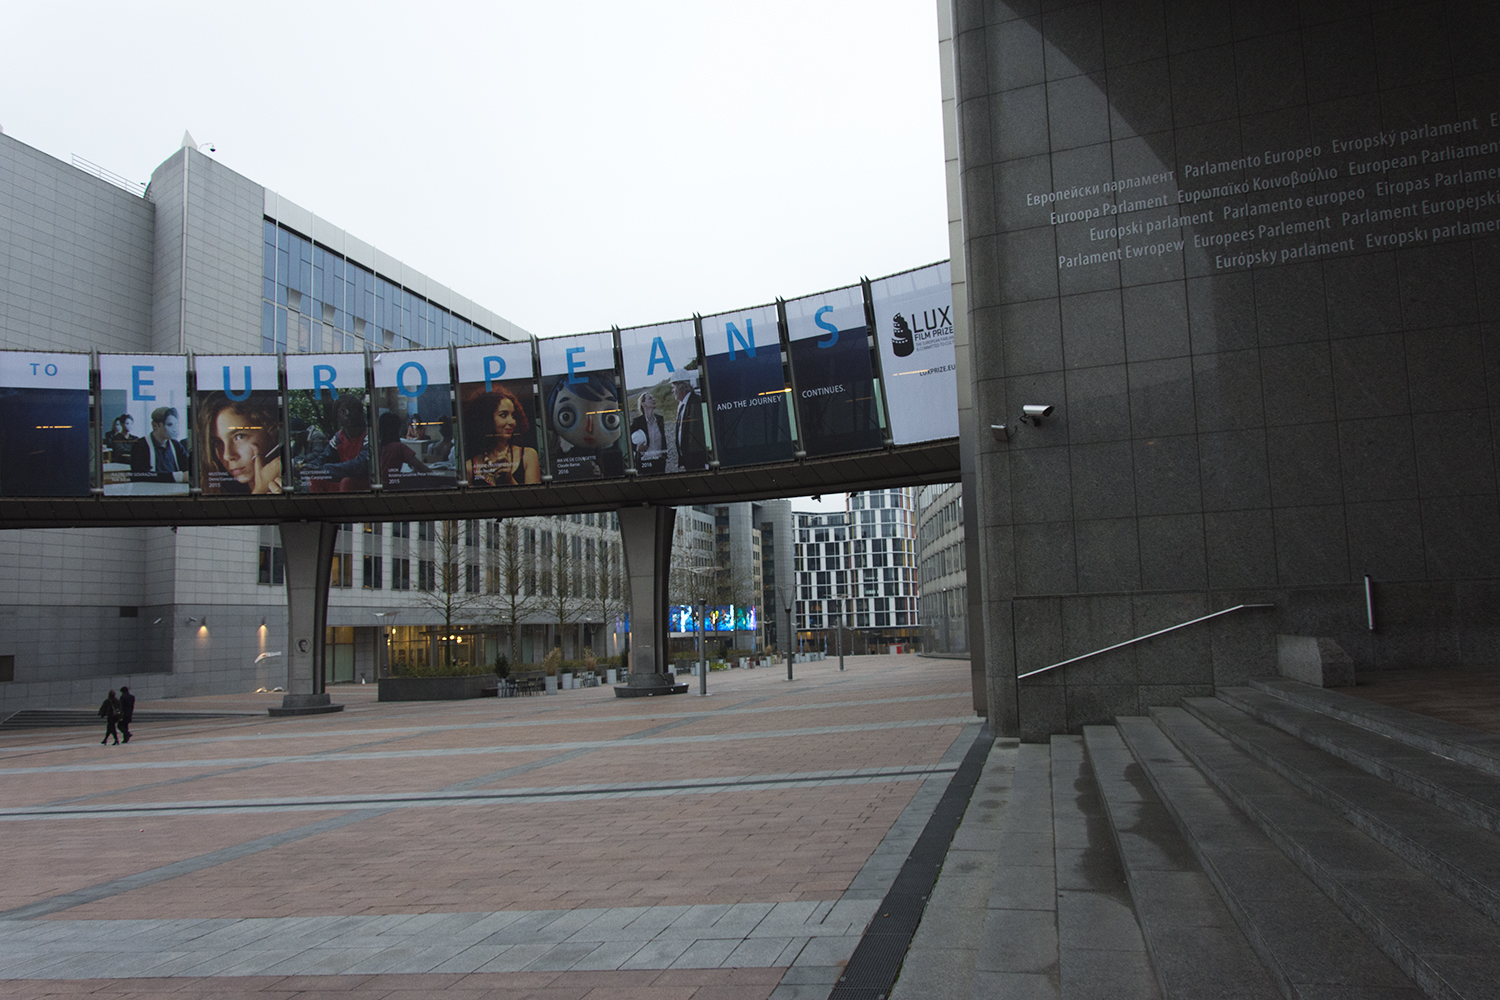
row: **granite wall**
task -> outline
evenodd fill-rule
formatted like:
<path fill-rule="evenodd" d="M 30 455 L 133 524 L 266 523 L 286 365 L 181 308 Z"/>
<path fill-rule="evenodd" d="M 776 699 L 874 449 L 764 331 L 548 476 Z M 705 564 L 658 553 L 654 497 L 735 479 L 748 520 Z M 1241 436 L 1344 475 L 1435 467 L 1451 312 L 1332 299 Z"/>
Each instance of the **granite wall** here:
<path fill-rule="evenodd" d="M 1040 738 L 1273 671 L 1276 633 L 1334 636 L 1364 669 L 1500 664 L 1500 513 L 1495 454 L 1500 350 L 1500 8 L 1485 2 L 1012 2 L 953 0 L 952 19 L 974 423 L 965 458 L 978 483 L 966 526 L 980 538 L 981 620 L 990 716 L 1000 730 Z M 1018 683 L 1017 674 L 1227 606 L 1272 603 Z M 1023 404 L 1056 407 L 1038 427 L 1020 423 Z M 1377 628 L 1367 628 L 1364 577 L 1371 577 Z M 996 423 L 1010 428 L 1004 442 L 987 432 Z"/>

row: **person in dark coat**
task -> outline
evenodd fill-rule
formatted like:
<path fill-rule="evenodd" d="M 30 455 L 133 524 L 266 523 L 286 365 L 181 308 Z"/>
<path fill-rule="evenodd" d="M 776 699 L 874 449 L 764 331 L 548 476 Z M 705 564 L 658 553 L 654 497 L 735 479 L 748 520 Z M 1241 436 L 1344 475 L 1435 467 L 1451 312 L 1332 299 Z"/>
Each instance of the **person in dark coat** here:
<path fill-rule="evenodd" d="M 117 726 L 120 715 L 120 705 L 115 690 L 110 690 L 107 697 L 101 705 L 98 713 L 100 717 L 106 720 L 107 727 L 105 736 L 100 745 L 107 744 L 112 735 L 116 746 L 120 743 Z"/>
<path fill-rule="evenodd" d="M 125 743 L 131 740 L 130 724 L 133 718 L 133 712 L 136 699 L 127 686 L 121 686 L 119 699 L 120 713 L 120 720 L 119 729 Z"/>
<path fill-rule="evenodd" d="M 683 372 L 672 382 L 672 389 L 679 404 L 676 425 L 678 465 L 682 472 L 707 469 L 708 457 L 702 419 L 702 398 L 696 390 L 696 375 L 691 372 Z"/>

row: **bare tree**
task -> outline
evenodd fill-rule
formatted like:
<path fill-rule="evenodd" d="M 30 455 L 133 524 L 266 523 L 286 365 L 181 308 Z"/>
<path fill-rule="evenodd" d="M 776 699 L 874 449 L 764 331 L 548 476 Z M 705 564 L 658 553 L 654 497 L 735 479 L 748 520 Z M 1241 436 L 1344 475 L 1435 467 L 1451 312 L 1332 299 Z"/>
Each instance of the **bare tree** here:
<path fill-rule="evenodd" d="M 623 618 L 628 608 L 628 587 L 625 580 L 622 549 L 618 529 L 610 528 L 608 514 L 600 514 L 595 536 L 587 540 L 594 548 L 593 562 L 586 567 L 588 582 L 586 589 L 589 620 L 597 619 L 607 634 L 614 626 L 615 622 Z"/>
<path fill-rule="evenodd" d="M 520 628 L 531 618 L 543 610 L 545 601 L 538 591 L 534 546 L 535 530 L 518 525 L 512 521 L 496 521 L 487 525 L 489 548 L 493 555 L 492 563 L 486 569 L 484 612 L 486 617 L 505 628 L 509 638 L 509 661 L 514 664 L 520 663 Z M 531 546 L 524 545 L 529 531 L 533 540 Z"/>
<path fill-rule="evenodd" d="M 444 667 L 453 665 L 454 628 L 457 624 L 473 621 L 485 602 L 482 588 L 476 585 L 477 573 L 472 575 L 458 521 L 429 522 L 427 531 L 431 532 L 432 560 L 419 559 L 418 602 L 427 609 L 441 616 L 443 621 L 442 643 Z"/>
<path fill-rule="evenodd" d="M 553 532 L 543 531 L 541 561 L 543 565 L 542 599 L 545 610 L 555 624 L 558 634 L 568 625 L 582 619 L 583 609 L 579 600 L 582 588 L 581 536 L 566 534 L 562 529 L 563 521 L 559 518 L 556 522 L 557 531 Z M 573 544 L 576 539 L 580 553 L 575 557 Z"/>

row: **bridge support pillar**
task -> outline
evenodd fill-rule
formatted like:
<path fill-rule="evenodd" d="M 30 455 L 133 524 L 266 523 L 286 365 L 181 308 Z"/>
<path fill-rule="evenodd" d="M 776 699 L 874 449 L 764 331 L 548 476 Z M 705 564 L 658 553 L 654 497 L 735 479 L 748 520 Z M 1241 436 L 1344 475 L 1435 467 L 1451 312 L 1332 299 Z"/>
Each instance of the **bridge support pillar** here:
<path fill-rule="evenodd" d="M 687 684 L 674 684 L 667 672 L 669 599 L 668 588 L 672 541 L 676 512 L 674 507 L 642 506 L 621 509 L 618 513 L 630 592 L 630 664 L 627 683 L 615 686 L 616 697 L 636 697 L 687 692 Z"/>
<path fill-rule="evenodd" d="M 285 580 L 288 608 L 286 665 L 287 669 L 286 693 L 281 707 L 268 709 L 273 716 L 311 714 L 340 711 L 343 706 L 332 704 L 324 686 L 324 656 L 328 599 L 332 557 L 338 530 L 338 524 L 319 522 L 284 522 L 279 526 L 285 561 Z"/>

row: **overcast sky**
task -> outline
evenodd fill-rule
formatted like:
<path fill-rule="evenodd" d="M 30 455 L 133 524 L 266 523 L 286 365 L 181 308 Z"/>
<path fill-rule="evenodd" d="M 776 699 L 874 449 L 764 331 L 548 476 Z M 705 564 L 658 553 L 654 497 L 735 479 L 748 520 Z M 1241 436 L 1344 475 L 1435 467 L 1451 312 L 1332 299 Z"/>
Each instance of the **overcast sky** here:
<path fill-rule="evenodd" d="M 0 125 L 8 135 L 66 161 L 75 154 L 141 182 L 190 132 L 221 162 L 542 337 L 663 321 L 790 298 L 948 257 L 936 16 L 932 0 L 764 0 L 755 4 L 692 2 L 285 3 L 195 3 L 15 4 L 6 11 L 6 58 L 0 61 Z"/>

